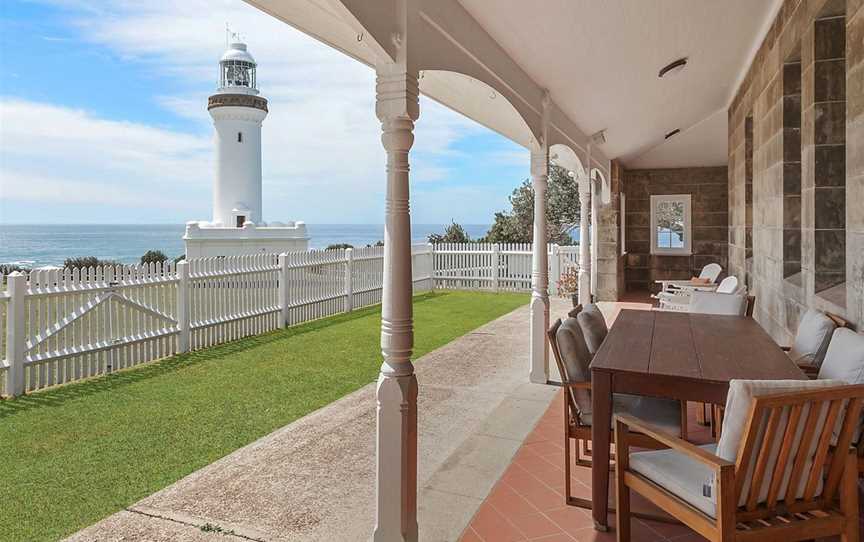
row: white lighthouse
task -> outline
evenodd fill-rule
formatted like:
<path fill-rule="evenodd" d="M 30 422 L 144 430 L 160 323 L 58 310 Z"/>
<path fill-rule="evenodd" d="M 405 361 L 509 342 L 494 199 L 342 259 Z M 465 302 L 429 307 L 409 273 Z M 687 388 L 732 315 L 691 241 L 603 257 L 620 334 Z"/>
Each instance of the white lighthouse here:
<path fill-rule="evenodd" d="M 261 137 L 262 123 L 268 113 L 268 101 L 259 94 L 257 86 L 257 64 L 244 43 L 236 42 L 231 44 L 219 61 L 219 86 L 216 93 L 208 98 L 208 110 L 215 126 L 216 172 L 213 188 L 213 217 L 211 222 L 196 221 L 188 222 L 184 237 L 187 258 L 222 256 L 268 252 L 275 253 L 308 249 L 308 239 L 304 222 L 273 223 L 267 224 L 262 219 L 262 166 Z"/>

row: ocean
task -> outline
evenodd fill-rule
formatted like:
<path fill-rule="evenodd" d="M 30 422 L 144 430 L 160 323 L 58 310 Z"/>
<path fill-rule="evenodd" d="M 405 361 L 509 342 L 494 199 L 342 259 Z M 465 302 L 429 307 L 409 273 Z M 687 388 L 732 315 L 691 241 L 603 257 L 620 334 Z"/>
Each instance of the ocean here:
<path fill-rule="evenodd" d="M 185 253 L 182 238 L 185 229 L 184 225 L 95 225 L 0 225 L 0 264 L 14 264 L 26 267 L 35 267 L 49 265 L 61 265 L 66 258 L 88 256 L 128 263 L 136 263 L 147 250 L 160 250 L 172 258 Z M 383 224 L 307 224 L 311 247 L 322 249 L 331 244 L 346 243 L 360 247 L 383 240 Z M 412 224 L 412 237 L 414 242 L 425 242 L 430 233 L 443 233 L 446 224 Z M 477 238 L 486 234 L 490 225 L 464 224 L 464 228 L 470 237 Z"/>

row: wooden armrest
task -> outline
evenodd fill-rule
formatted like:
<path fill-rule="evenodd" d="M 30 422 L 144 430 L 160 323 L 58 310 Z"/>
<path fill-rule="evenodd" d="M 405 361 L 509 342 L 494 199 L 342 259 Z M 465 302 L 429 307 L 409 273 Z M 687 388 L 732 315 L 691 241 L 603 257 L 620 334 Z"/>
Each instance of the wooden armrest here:
<path fill-rule="evenodd" d="M 616 422 L 620 422 L 629 430 L 633 430 L 659 443 L 684 454 L 708 466 L 717 471 L 724 467 L 734 467 L 734 463 L 721 458 L 685 440 L 666 433 L 631 415 L 619 414 L 615 416 Z"/>
<path fill-rule="evenodd" d="M 797 363 L 798 368 L 803 372 L 810 378 L 814 378 L 818 375 L 819 371 L 819 367 L 813 366 L 815 365 L 801 363 Z"/>
<path fill-rule="evenodd" d="M 562 387 L 573 389 L 591 389 L 591 381 L 585 381 L 583 382 L 562 382 Z"/>
<path fill-rule="evenodd" d="M 843 328 L 848 327 L 848 323 L 846 320 L 839 316 L 826 312 L 825 314 L 828 318 L 832 320 L 838 328 Z"/>

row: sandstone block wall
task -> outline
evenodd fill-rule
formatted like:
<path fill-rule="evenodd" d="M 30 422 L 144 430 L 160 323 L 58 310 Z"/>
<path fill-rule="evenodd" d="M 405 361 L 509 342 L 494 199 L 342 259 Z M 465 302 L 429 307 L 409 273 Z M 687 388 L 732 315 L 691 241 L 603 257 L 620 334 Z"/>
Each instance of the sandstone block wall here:
<path fill-rule="evenodd" d="M 864 0 L 785 0 L 728 111 L 729 123 L 729 272 L 743 276 L 749 267 L 752 293 L 756 295 L 755 317 L 779 342 L 790 343 L 803 310 L 810 306 L 834 312 L 860 327 L 864 322 Z M 748 256 L 748 161 L 752 160 L 752 260 Z M 748 127 L 752 121 L 752 137 L 748 137 Z"/>
<path fill-rule="evenodd" d="M 625 215 L 626 240 L 625 283 L 626 290 L 656 290 L 655 280 L 685 279 L 699 273 L 704 265 L 715 261 L 727 269 L 728 203 L 728 176 L 726 167 L 708 167 L 702 168 L 658 169 L 650 170 L 623 170 L 623 190 L 626 196 Z M 692 212 L 692 256 L 663 256 L 650 254 L 650 195 L 673 195 L 690 193 Z"/>

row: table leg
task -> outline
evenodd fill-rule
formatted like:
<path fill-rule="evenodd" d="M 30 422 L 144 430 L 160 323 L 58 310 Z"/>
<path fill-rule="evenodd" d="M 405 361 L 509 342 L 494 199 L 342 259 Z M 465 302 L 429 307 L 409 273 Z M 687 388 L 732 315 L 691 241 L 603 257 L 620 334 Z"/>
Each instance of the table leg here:
<path fill-rule="evenodd" d="M 592 371 L 592 498 L 592 513 L 596 530 L 604 532 L 608 530 L 608 521 L 607 517 L 608 507 L 611 420 L 612 412 L 612 397 L 611 374 L 603 371 Z"/>

